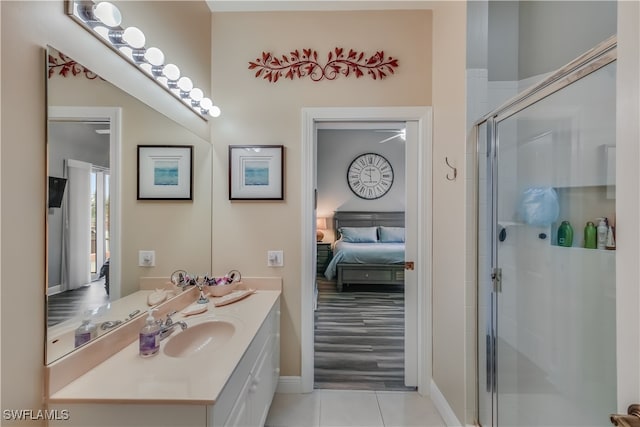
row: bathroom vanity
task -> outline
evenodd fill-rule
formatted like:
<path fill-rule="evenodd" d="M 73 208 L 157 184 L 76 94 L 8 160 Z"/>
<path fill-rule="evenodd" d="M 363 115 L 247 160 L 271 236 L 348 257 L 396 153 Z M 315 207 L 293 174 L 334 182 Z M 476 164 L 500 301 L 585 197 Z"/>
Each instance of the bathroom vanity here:
<path fill-rule="evenodd" d="M 188 326 L 183 332 L 179 328 L 161 342 L 159 353 L 149 358 L 139 357 L 137 334 L 124 348 L 55 391 L 49 384 L 48 408 L 63 416 L 49 422 L 50 426 L 157 426 L 264 426 L 279 377 L 280 321 L 280 288 L 259 289 L 246 298 L 225 306 L 215 307 L 212 299 L 206 312 L 191 316 L 185 316 L 179 312 L 172 317 L 176 321 L 185 321 Z"/>

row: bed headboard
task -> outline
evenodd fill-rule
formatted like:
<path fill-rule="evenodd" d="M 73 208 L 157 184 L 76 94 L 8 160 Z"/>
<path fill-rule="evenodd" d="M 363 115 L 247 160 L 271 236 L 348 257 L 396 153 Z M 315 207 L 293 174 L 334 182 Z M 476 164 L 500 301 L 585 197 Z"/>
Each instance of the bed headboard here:
<path fill-rule="evenodd" d="M 354 211 L 335 211 L 333 217 L 334 227 L 336 235 L 336 240 L 340 238 L 339 229 L 341 227 L 360 227 L 379 226 L 400 227 L 404 227 L 405 223 L 405 212 L 400 211 L 388 212 L 374 211 L 370 212 Z"/>

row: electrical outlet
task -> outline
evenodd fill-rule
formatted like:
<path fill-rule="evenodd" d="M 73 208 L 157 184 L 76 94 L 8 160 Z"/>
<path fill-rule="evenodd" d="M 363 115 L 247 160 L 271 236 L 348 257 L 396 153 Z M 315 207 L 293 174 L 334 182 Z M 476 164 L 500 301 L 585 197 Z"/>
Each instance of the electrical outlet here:
<path fill-rule="evenodd" d="M 138 265 L 142 267 L 154 267 L 155 265 L 155 251 L 151 250 L 140 250 L 139 253 L 139 261 Z"/>
<path fill-rule="evenodd" d="M 271 250 L 267 252 L 267 266 L 270 267 L 283 267 L 283 251 L 281 250 Z"/>

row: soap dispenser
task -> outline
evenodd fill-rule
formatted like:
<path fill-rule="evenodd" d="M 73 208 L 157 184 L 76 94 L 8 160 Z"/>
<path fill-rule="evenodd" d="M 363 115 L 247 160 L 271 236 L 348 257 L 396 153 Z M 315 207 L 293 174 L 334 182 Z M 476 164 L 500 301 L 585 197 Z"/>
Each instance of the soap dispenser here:
<path fill-rule="evenodd" d="M 148 357 L 156 354 L 159 350 L 160 334 L 160 326 L 153 316 L 153 312 L 158 310 L 154 308 L 148 308 L 148 315 L 144 326 L 139 333 L 139 352 L 141 357 Z"/>
<path fill-rule="evenodd" d="M 606 222 L 606 218 L 596 218 L 600 221 L 599 222 L 597 229 L 597 248 L 600 249 L 605 249 L 608 230 L 608 227 Z"/>
<path fill-rule="evenodd" d="M 76 348 L 88 342 L 97 337 L 97 326 L 92 322 L 91 317 L 91 311 L 87 310 L 84 314 L 84 318 L 81 325 L 75 330 L 75 335 L 74 344 Z"/>

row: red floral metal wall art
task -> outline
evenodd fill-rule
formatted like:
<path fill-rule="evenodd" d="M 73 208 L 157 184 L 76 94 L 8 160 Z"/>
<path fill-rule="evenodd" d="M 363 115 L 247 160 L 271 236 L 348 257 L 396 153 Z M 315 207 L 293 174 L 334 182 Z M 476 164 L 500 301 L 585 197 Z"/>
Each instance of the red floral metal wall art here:
<path fill-rule="evenodd" d="M 327 61 L 323 65 L 319 60 L 317 51 L 310 49 L 295 50 L 286 55 L 279 56 L 269 52 L 264 52 L 254 61 L 250 61 L 248 69 L 256 70 L 255 77 L 264 79 L 270 82 L 274 83 L 283 78 L 292 80 L 309 76 L 315 82 L 325 79 L 334 80 L 341 75 L 347 77 L 354 74 L 358 79 L 366 74 L 375 80 L 384 78 L 395 73 L 394 69 L 398 67 L 398 60 L 394 58 L 385 56 L 384 51 L 378 51 L 373 55 L 366 57 L 365 53 L 350 49 L 346 52 L 344 48 L 337 47 L 327 54 Z"/>
<path fill-rule="evenodd" d="M 93 80 L 100 77 L 98 75 L 64 54 L 54 49 L 50 49 L 50 53 L 48 55 L 48 78 L 50 78 L 56 73 L 64 77 L 75 76 L 83 73 L 87 79 Z"/>

